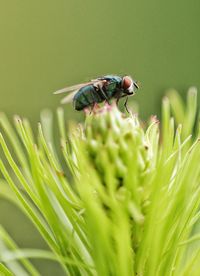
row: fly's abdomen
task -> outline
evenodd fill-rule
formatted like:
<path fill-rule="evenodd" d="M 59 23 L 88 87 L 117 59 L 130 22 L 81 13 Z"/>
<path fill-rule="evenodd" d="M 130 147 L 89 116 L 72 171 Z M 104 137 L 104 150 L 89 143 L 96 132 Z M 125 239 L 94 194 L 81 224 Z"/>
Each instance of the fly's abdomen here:
<path fill-rule="evenodd" d="M 86 86 L 81 88 L 74 97 L 73 101 L 74 103 L 74 108 L 77 110 L 81 110 L 96 103 L 102 102 L 104 100 L 102 97 L 101 93 L 98 92 L 93 85 L 88 85 Z"/>

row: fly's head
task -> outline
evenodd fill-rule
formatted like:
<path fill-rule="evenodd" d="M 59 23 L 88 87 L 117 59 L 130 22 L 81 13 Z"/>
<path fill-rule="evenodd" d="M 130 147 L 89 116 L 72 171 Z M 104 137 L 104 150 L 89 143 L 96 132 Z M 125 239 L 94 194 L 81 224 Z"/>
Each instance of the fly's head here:
<path fill-rule="evenodd" d="M 122 88 L 127 95 L 134 94 L 137 88 L 138 89 L 139 87 L 136 81 L 135 81 L 129 76 L 124 76 L 122 80 Z"/>

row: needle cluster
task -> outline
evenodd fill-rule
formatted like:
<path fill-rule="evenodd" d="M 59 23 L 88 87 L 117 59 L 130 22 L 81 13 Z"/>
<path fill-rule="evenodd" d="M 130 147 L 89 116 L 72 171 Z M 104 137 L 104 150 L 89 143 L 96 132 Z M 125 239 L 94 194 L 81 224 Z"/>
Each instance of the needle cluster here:
<path fill-rule="evenodd" d="M 86 115 L 85 125 L 72 124 L 67 134 L 63 109 L 58 109 L 57 114 L 61 147 L 57 151 L 53 141 L 52 113 L 47 112 L 43 113 L 41 123 L 38 127 L 38 136 L 34 135 L 28 121 L 15 117 L 15 127 L 12 126 L 4 114 L 0 114 L 0 126 L 1 130 L 0 141 L 1 148 L 0 169 L 2 176 L 0 180 L 0 196 L 10 200 L 25 213 L 49 246 L 49 251 L 29 249 L 20 249 L 1 226 L 0 231 L 0 272 L 5 275 L 40 275 L 39 271 L 32 264 L 29 259 L 34 258 L 50 259 L 59 263 L 63 269 L 63 275 L 116 275 L 120 276 L 141 275 L 161 275 L 198 275 L 200 268 L 199 234 L 198 229 L 200 198 L 200 149 L 197 110 L 197 94 L 195 88 L 191 88 L 188 93 L 186 106 L 176 92 L 172 91 L 163 99 L 161 123 L 154 117 L 147 123 L 140 122 L 136 115 L 130 114 L 126 116 L 120 112 L 116 106 L 106 106 Z"/>

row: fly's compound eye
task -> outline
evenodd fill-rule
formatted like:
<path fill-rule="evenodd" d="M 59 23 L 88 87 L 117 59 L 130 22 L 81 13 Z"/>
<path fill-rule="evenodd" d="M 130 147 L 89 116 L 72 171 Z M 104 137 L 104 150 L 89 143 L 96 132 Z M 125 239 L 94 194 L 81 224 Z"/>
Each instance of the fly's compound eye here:
<path fill-rule="evenodd" d="M 131 77 L 127 76 L 123 77 L 122 83 L 122 87 L 124 90 L 128 90 L 129 92 L 133 92 L 133 87 L 134 89 L 133 85 L 133 81 Z"/>

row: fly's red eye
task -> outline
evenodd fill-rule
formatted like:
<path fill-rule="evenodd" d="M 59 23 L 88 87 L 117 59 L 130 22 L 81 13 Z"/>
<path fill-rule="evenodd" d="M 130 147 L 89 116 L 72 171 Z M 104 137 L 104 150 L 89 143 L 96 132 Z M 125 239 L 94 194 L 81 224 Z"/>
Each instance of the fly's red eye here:
<path fill-rule="evenodd" d="M 127 90 L 132 84 L 132 79 L 130 77 L 126 76 L 123 78 L 122 86 L 124 90 Z"/>

